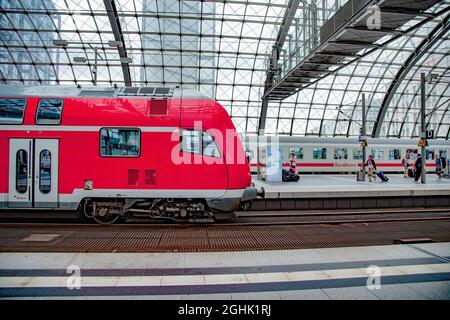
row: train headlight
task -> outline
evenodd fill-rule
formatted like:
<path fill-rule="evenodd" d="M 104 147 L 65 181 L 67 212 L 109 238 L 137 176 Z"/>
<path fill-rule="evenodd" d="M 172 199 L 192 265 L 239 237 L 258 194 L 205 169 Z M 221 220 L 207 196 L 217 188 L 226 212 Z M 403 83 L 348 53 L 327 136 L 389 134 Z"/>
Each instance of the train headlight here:
<path fill-rule="evenodd" d="M 93 181 L 91 180 L 84 180 L 84 189 L 87 190 L 92 190 L 93 188 Z"/>

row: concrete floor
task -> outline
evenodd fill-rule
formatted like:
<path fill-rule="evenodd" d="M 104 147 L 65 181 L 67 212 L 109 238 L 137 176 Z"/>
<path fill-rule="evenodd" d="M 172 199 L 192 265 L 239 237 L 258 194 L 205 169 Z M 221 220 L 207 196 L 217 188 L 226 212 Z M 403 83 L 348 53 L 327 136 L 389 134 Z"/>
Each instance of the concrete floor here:
<path fill-rule="evenodd" d="M 234 299 L 398 299 L 450 299 L 450 243 L 430 243 L 424 244 L 298 250 L 210 253 L 93 254 L 95 253 L 0 253 L 0 297 L 4 299 L 38 298 L 87 299 L 105 298 L 110 299 L 195 299 L 227 300 Z"/>

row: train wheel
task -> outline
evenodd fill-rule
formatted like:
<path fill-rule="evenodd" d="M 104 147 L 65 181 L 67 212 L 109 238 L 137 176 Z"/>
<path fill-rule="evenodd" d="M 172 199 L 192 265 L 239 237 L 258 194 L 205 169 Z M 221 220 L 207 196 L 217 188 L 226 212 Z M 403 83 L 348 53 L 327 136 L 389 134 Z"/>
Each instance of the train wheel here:
<path fill-rule="evenodd" d="M 112 224 L 116 222 L 120 217 L 120 215 L 116 214 L 112 215 L 109 215 L 105 217 L 94 216 L 93 218 L 97 223 L 102 224 Z"/>
<path fill-rule="evenodd" d="M 108 208 L 99 208 L 92 217 L 97 223 L 102 224 L 112 224 L 116 222 L 120 217 L 120 214 L 115 210 L 108 210 Z"/>
<path fill-rule="evenodd" d="M 246 211 L 250 210 L 252 206 L 252 202 L 251 201 L 248 201 L 244 202 L 240 204 L 240 208 L 242 211 Z"/>

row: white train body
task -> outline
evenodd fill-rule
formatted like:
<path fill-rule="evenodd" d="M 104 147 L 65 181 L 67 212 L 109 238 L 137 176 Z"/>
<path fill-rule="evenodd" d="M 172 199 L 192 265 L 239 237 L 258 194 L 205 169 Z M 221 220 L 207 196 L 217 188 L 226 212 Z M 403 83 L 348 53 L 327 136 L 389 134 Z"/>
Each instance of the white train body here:
<path fill-rule="evenodd" d="M 362 161 L 362 149 L 357 137 L 348 138 L 302 137 L 280 136 L 259 137 L 255 136 L 244 136 L 242 140 L 252 169 L 252 173 L 256 173 L 258 166 L 266 166 L 262 155 L 268 146 L 278 146 L 281 153 L 283 168 L 289 168 L 289 157 L 291 152 L 296 153 L 298 173 L 354 173 L 360 169 Z M 402 159 L 409 153 L 409 161 L 412 166 L 417 158 L 417 153 L 421 153 L 421 149 L 418 145 L 419 139 L 381 139 L 369 138 L 365 154 L 373 156 L 379 170 L 387 172 L 403 172 Z M 427 171 L 431 172 L 435 170 L 434 155 L 437 153 L 447 159 L 450 154 L 450 140 L 429 140 L 426 153 Z"/>

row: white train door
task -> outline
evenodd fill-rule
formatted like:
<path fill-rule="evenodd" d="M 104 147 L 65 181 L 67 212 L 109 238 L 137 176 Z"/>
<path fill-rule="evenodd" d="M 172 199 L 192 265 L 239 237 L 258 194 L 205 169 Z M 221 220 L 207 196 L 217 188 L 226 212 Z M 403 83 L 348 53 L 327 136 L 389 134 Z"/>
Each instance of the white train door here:
<path fill-rule="evenodd" d="M 32 159 L 33 139 L 10 139 L 9 166 L 9 175 L 8 198 L 8 207 L 12 207 L 25 208 L 32 207 L 32 184 L 33 180 L 32 165 Z"/>
<path fill-rule="evenodd" d="M 41 208 L 50 208 L 58 206 L 58 145 L 59 141 L 56 139 L 10 139 L 9 176 L 8 203 L 8 207 L 15 208 L 28 208 L 32 207 Z"/>
<path fill-rule="evenodd" d="M 55 139 L 35 139 L 34 152 L 34 207 L 41 207 L 43 208 L 58 207 L 58 144 L 59 140 Z"/>

